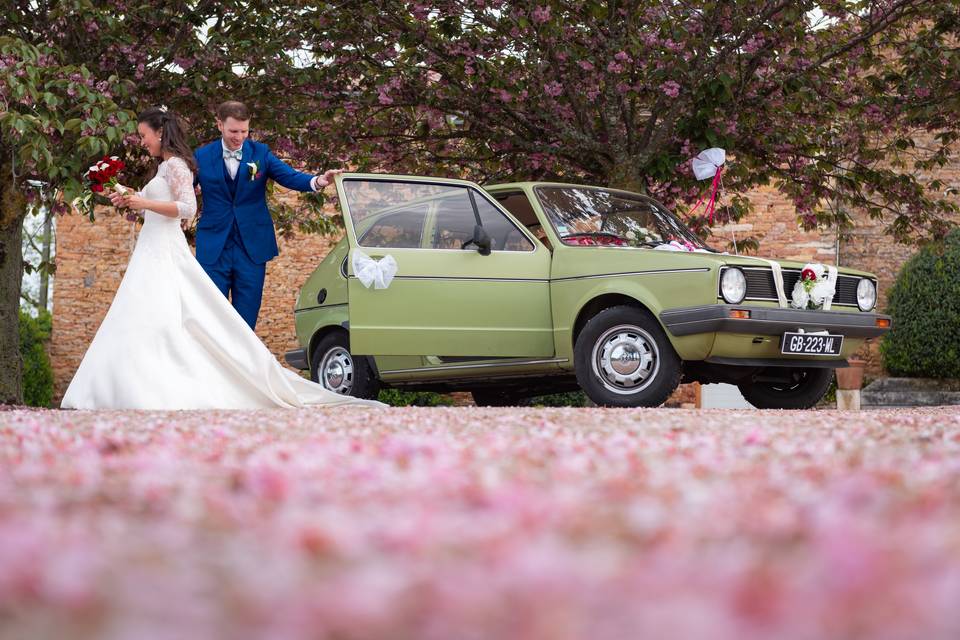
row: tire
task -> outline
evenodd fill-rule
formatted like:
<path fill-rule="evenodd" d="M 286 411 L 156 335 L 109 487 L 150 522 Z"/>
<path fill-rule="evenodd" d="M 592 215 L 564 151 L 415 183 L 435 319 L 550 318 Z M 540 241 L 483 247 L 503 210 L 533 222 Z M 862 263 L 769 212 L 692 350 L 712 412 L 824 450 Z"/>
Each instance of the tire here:
<path fill-rule="evenodd" d="M 754 379 L 741 383 L 738 387 L 746 400 L 756 408 L 765 409 L 807 409 L 816 405 L 826 393 L 833 378 L 833 369 L 825 368 L 808 368 L 804 369 L 780 369 L 777 373 L 787 374 L 793 381 L 758 381 Z"/>
<path fill-rule="evenodd" d="M 310 376 L 313 381 L 321 384 L 330 391 L 363 399 L 376 399 L 380 389 L 379 381 L 374 374 L 367 358 L 362 356 L 354 357 L 349 351 L 349 335 L 342 331 L 334 331 L 323 337 L 316 346 L 312 354 L 311 361 Z"/>
<path fill-rule="evenodd" d="M 655 407 L 661 405 L 678 386 L 681 376 L 681 361 L 660 325 L 652 315 L 644 309 L 623 305 L 603 310 L 589 320 L 577 338 L 574 350 L 575 371 L 578 383 L 589 398 L 598 406 L 617 407 Z"/>
<path fill-rule="evenodd" d="M 526 397 L 512 393 L 509 389 L 493 388 L 485 388 L 471 391 L 474 401 L 477 407 L 496 407 L 519 406 L 524 403 Z"/>

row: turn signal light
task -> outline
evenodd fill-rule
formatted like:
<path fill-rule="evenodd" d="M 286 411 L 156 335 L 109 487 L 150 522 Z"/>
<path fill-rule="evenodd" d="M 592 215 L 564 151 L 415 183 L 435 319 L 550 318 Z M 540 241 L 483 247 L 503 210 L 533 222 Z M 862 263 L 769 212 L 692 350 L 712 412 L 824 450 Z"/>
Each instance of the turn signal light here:
<path fill-rule="evenodd" d="M 876 318 L 876 327 L 881 328 L 890 328 L 891 324 L 890 319 L 882 318 Z"/>
<path fill-rule="evenodd" d="M 729 311 L 729 315 L 731 318 L 740 319 L 750 319 L 750 311 L 746 310 L 734 309 Z"/>

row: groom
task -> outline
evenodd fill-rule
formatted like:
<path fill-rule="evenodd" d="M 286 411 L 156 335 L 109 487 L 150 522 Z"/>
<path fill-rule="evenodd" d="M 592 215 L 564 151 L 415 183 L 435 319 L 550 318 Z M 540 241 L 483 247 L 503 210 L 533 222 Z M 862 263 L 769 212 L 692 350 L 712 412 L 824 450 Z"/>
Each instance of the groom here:
<path fill-rule="evenodd" d="M 339 171 L 329 170 L 322 176 L 309 175 L 296 171 L 274 156 L 266 145 L 248 139 L 250 115 L 246 106 L 241 102 L 229 101 L 218 106 L 216 122 L 222 137 L 196 150 L 195 155 L 198 169 L 196 181 L 202 190 L 203 208 L 196 230 L 196 259 L 224 295 L 229 297 L 234 307 L 251 328 L 255 328 L 260 306 L 267 262 L 279 254 L 273 222 L 267 207 L 265 190 L 268 178 L 285 187 L 302 192 L 317 191 L 328 185 Z"/>

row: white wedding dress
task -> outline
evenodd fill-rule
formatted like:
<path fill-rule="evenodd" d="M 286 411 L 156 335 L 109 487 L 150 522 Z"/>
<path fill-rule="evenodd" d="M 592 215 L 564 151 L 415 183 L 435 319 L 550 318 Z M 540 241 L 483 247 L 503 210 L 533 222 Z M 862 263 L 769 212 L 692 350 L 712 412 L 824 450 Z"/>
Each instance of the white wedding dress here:
<path fill-rule="evenodd" d="M 282 366 L 221 293 L 191 253 L 179 223 L 181 218 L 191 219 L 197 211 L 192 172 L 181 158 L 172 158 L 161 163 L 156 176 L 145 187 L 141 195 L 150 200 L 177 202 L 179 217 L 169 217 L 148 210 L 144 212 L 144 222 L 119 289 L 62 400 L 62 408 L 93 409 L 246 409 L 351 404 L 383 406 L 379 403 L 336 394 Z"/>

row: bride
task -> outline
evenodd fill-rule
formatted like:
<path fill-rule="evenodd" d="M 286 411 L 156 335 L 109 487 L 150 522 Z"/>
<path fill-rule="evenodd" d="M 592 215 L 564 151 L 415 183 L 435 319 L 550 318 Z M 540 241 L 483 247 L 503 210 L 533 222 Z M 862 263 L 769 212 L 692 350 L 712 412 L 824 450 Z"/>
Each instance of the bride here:
<path fill-rule="evenodd" d="M 209 278 L 190 251 L 179 222 L 193 218 L 197 208 L 194 187 L 195 162 L 183 132 L 173 114 L 157 107 L 146 110 L 137 118 L 141 145 L 161 160 L 155 174 L 140 193 L 111 193 L 113 205 L 144 209 L 144 223 L 118 291 L 61 402 L 63 408 L 94 409 L 245 409 L 349 404 L 384 405 L 337 394 L 282 367 Z"/>

